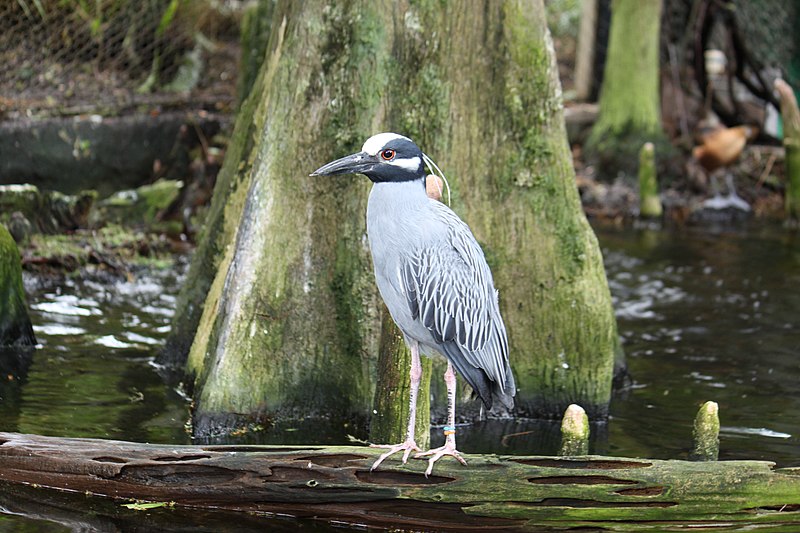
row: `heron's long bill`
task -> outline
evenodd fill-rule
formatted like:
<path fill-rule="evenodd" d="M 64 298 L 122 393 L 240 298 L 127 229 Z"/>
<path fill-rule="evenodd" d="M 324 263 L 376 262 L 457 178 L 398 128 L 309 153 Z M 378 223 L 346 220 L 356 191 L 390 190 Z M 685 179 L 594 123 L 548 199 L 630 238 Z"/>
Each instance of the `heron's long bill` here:
<path fill-rule="evenodd" d="M 364 152 L 360 152 L 355 154 L 349 155 L 329 163 L 314 171 L 310 176 L 326 176 L 342 174 L 362 173 L 370 170 L 379 162 L 377 156 L 373 156 Z"/>

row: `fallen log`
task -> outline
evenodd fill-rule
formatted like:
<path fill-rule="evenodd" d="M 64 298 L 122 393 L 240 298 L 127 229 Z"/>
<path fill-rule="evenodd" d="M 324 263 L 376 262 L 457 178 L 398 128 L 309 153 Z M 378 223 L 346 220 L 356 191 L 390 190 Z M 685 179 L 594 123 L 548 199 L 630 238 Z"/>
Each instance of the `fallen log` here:
<path fill-rule="evenodd" d="M 120 520 L 119 516 L 137 512 L 121 508 L 119 503 L 133 501 L 161 502 L 158 512 L 169 513 L 184 526 L 199 517 L 208 525 L 207 510 L 241 517 L 242 525 L 261 515 L 319 519 L 328 522 L 400 528 L 540 530 L 544 527 L 586 527 L 610 530 L 662 530 L 673 527 L 712 527 L 752 525 L 800 525 L 800 468 L 775 469 L 772 463 L 759 461 L 688 462 L 591 456 L 567 457 L 467 455 L 468 467 L 444 460 L 437 463 L 432 476 L 424 477 L 425 461 L 411 461 L 406 466 L 393 459 L 373 473 L 368 469 L 380 451 L 364 447 L 212 445 L 208 446 L 175 446 L 92 439 L 70 439 L 0 432 L 0 505 L 16 513 L 42 517 L 42 502 L 58 502 L 59 513 L 74 512 L 65 523 L 76 525 L 75 509 L 91 510 L 93 520 Z"/>

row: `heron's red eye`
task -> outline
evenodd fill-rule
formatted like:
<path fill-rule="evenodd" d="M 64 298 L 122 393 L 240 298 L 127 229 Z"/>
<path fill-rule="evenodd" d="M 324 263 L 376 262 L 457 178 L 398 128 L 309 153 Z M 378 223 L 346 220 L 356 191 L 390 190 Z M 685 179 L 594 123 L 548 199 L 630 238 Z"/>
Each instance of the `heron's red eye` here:
<path fill-rule="evenodd" d="M 395 150 L 390 149 L 386 149 L 381 152 L 381 158 L 387 161 L 391 161 L 394 158 L 396 154 Z"/>

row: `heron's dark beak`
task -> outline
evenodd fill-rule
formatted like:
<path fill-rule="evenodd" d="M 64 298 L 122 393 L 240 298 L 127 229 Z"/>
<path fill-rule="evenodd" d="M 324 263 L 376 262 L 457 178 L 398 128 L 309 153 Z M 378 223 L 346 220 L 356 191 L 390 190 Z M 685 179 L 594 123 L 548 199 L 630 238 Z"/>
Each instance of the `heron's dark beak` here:
<path fill-rule="evenodd" d="M 359 152 L 334 161 L 327 164 L 314 171 L 310 176 L 326 176 L 342 174 L 361 173 L 369 172 L 378 162 L 377 156 L 370 155 L 365 152 Z"/>

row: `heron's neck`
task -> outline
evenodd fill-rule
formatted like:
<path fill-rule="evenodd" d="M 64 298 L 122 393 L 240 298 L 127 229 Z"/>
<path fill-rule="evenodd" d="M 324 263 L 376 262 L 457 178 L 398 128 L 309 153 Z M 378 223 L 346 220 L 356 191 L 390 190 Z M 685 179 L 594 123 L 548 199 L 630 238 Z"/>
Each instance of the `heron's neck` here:
<path fill-rule="evenodd" d="M 378 182 L 373 184 L 370 199 L 374 197 L 382 200 L 386 202 L 401 203 L 419 201 L 427 199 L 425 183 L 425 177 L 423 176 L 414 180 L 400 181 Z"/>
<path fill-rule="evenodd" d="M 423 178 L 413 181 L 391 182 L 380 182 L 373 185 L 369 198 L 367 210 L 368 220 L 376 221 L 380 219 L 386 219 L 396 221 L 414 217 L 417 212 L 427 206 L 430 201 L 426 194 L 425 183 Z"/>

